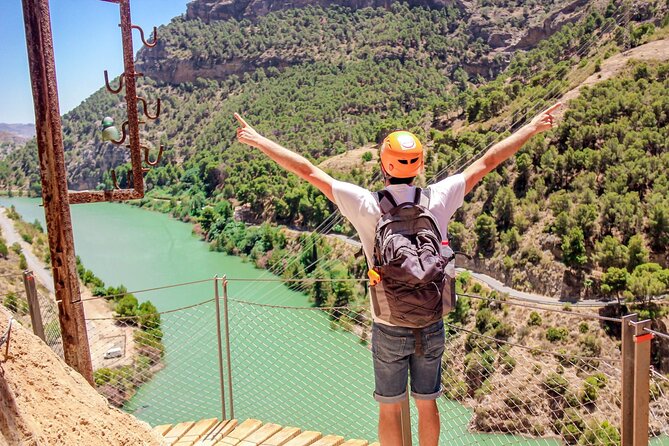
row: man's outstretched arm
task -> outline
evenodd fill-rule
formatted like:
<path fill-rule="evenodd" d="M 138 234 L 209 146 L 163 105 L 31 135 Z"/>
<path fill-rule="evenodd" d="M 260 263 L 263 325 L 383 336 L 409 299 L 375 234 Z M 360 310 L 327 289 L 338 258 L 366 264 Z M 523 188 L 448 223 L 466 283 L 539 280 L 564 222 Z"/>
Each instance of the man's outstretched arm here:
<path fill-rule="evenodd" d="M 329 199 L 334 202 L 334 198 L 332 190 L 333 178 L 322 170 L 314 165 L 308 160 L 302 156 L 272 141 L 256 132 L 238 113 L 233 114 L 242 127 L 237 129 L 237 137 L 240 142 L 259 149 L 282 167 L 310 183 L 321 191 Z"/>
<path fill-rule="evenodd" d="M 529 123 L 510 136 L 491 147 L 482 157 L 477 160 L 463 172 L 466 184 L 465 195 L 470 192 L 479 181 L 487 174 L 499 166 L 500 164 L 520 150 L 525 143 L 533 136 L 552 128 L 554 121 L 552 114 L 563 104 L 557 103 L 538 115 Z"/>

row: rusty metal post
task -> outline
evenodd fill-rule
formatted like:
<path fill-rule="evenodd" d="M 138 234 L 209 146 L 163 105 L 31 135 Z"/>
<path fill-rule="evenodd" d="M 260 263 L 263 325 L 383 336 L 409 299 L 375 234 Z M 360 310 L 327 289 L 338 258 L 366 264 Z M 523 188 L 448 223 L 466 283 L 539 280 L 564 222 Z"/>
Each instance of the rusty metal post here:
<path fill-rule="evenodd" d="M 39 302 L 36 287 L 34 275 L 32 271 L 27 270 L 23 272 L 23 277 L 24 283 L 33 330 L 33 333 L 45 342 L 46 340 Z"/>
<path fill-rule="evenodd" d="M 622 381 L 621 398 L 622 402 L 621 407 L 621 446 L 632 446 L 634 438 L 634 373 L 635 369 L 634 365 L 635 347 L 634 338 L 635 330 L 632 324 L 637 321 L 637 314 L 630 314 L 622 317 L 621 333 Z"/>
<path fill-rule="evenodd" d="M 219 280 L 218 275 L 215 275 L 214 280 L 214 296 L 216 313 L 217 333 L 218 354 L 219 370 L 219 375 L 221 395 L 222 416 L 222 420 L 226 420 L 225 393 L 225 385 L 223 367 L 222 341 L 221 330 L 221 316 L 220 307 L 219 286 L 218 282 Z"/>
<path fill-rule="evenodd" d="M 71 218 L 69 206 L 60 115 L 58 99 L 55 65 L 48 0 L 22 0 L 29 63 L 33 96 L 43 201 L 45 212 L 56 298 L 58 303 L 65 361 L 93 385 L 92 366 L 76 267 Z"/>
<path fill-rule="evenodd" d="M 227 276 L 223 276 L 223 286 L 224 308 L 225 325 L 226 335 L 226 345 L 228 368 L 228 382 L 230 398 L 230 403 L 231 419 L 234 419 L 234 404 L 233 393 L 232 370 L 230 340 L 229 317 L 228 301 L 228 297 L 227 284 L 228 286 Z"/>
<path fill-rule="evenodd" d="M 407 393 L 406 398 L 402 401 L 401 406 L 401 410 L 400 417 L 401 421 L 402 439 L 402 446 L 412 446 L 411 418 L 410 411 L 410 402 L 409 398 L 410 390 L 409 386 L 407 386 Z"/>
<path fill-rule="evenodd" d="M 645 320 L 634 324 L 635 335 L 634 340 L 635 345 L 634 364 L 634 426 L 633 428 L 634 446 L 647 446 L 649 442 L 649 403 L 650 369 L 651 341 L 653 337 L 652 333 L 645 332 L 645 328 L 650 328 L 651 324 L 651 320 Z"/>

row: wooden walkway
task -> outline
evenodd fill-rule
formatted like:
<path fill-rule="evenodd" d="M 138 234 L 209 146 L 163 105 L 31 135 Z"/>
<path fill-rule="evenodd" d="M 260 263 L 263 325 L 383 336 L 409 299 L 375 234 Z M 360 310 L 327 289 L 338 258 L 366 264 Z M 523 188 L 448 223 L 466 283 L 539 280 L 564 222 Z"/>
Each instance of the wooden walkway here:
<path fill-rule="evenodd" d="M 290 427 L 283 427 L 273 423 L 264 424 L 260 421 L 253 419 L 249 419 L 239 424 L 236 419 L 219 421 L 215 418 L 193 422 L 186 422 L 173 425 L 163 425 L 155 427 L 154 431 L 164 438 L 164 445 L 185 446 L 201 445 L 206 446 L 220 445 L 231 446 L 380 446 L 379 443 L 368 444 L 366 440 L 350 440 L 346 441 L 340 436 L 329 435 L 323 436 L 320 432 L 308 431 L 302 432 L 300 428 Z"/>

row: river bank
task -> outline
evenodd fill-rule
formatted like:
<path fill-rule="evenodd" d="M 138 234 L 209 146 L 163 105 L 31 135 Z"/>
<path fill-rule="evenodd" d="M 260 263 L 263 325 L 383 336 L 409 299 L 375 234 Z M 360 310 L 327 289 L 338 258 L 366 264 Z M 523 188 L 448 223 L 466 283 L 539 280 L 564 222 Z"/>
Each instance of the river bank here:
<path fill-rule="evenodd" d="M 117 324 L 113 319 L 114 312 L 111 304 L 104 299 L 94 297 L 91 290 L 80 281 L 79 285 L 81 298 L 84 303 L 84 310 L 91 354 L 91 359 L 94 370 L 104 367 L 127 365 L 132 364 L 135 353 L 133 338 L 133 328 L 129 326 L 125 327 Z M 32 244 L 25 241 L 15 226 L 15 221 L 9 217 L 7 208 L 0 206 L 0 227 L 4 238 L 9 246 L 17 244 L 25 258 L 27 265 L 26 269 L 32 271 L 39 284 L 38 293 L 42 296 L 41 301 L 45 303 L 49 301 L 56 305 L 53 278 L 49 266 L 40 258 L 34 252 Z M 106 352 L 116 347 L 121 348 L 121 356 L 114 358 L 105 358 Z M 44 325 L 51 324 L 54 329 L 58 326 L 57 319 L 43 321 Z M 43 317 L 48 316 L 56 317 L 56 314 L 48 314 L 42 309 Z M 25 295 L 22 285 L 19 289 L 20 295 Z M 46 234 L 43 234 L 44 238 L 41 243 L 45 243 Z M 21 271 L 17 271 L 17 278 L 21 275 Z"/>

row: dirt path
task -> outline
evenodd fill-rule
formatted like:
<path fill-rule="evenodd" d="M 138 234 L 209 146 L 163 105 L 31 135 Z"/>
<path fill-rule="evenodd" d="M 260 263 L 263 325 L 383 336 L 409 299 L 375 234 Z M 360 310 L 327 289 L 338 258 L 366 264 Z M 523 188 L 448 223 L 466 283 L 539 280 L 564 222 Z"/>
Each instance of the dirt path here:
<path fill-rule="evenodd" d="M 630 60 L 636 60 L 647 61 L 654 60 L 663 62 L 669 60 L 669 39 L 663 39 L 648 43 L 624 52 L 615 55 L 602 62 L 600 71 L 594 74 L 589 77 L 579 85 L 562 96 L 559 101 L 564 104 L 568 101 L 573 99 L 579 96 L 581 88 L 585 86 L 591 86 L 611 78 L 623 70 Z"/>
<path fill-rule="evenodd" d="M 9 247 L 17 242 L 21 247 L 29 269 L 33 271 L 39 282 L 48 289 L 51 294 L 55 293 L 53 281 L 51 273 L 46 267 L 44 263 L 33 254 L 30 244 L 24 241 L 14 226 L 12 220 L 8 217 L 6 208 L 0 206 L 0 226 L 2 229 L 2 233 Z"/>

